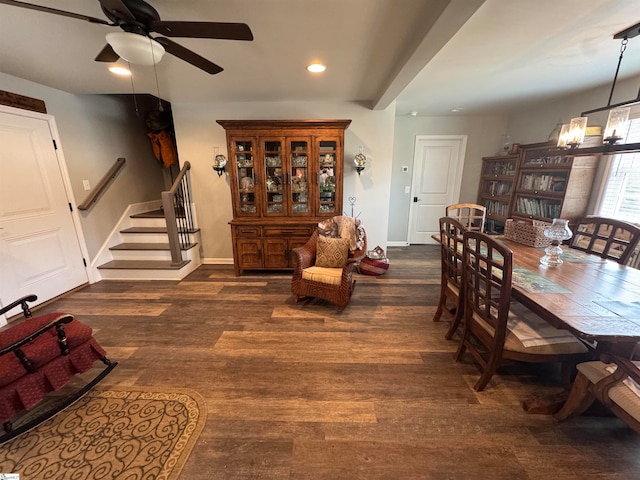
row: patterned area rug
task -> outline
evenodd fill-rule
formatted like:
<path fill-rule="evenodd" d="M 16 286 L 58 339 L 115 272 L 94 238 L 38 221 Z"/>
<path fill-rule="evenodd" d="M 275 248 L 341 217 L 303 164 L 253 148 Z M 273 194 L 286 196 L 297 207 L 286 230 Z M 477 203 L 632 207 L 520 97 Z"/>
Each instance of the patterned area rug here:
<path fill-rule="evenodd" d="M 35 428 L 0 446 L 0 473 L 19 473 L 21 479 L 79 479 L 176 480 L 205 423 L 206 412 L 201 395 L 189 390 L 160 391 L 139 387 L 130 388 L 94 389 L 68 408 Z"/>

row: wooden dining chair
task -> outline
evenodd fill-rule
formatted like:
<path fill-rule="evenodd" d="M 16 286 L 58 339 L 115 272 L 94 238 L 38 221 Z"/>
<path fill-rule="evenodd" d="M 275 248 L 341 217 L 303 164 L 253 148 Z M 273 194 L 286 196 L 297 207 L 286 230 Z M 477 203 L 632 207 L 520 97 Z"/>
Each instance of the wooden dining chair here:
<path fill-rule="evenodd" d="M 568 397 L 562 408 L 553 416 L 561 422 L 581 414 L 589 408 L 596 399 L 606 406 L 636 432 L 640 434 L 640 362 L 632 362 L 631 360 L 607 354 L 602 354 L 600 361 L 585 362 L 577 365 L 578 374 L 573 384 Z"/>
<path fill-rule="evenodd" d="M 441 286 L 439 303 L 433 318 L 434 322 L 439 321 L 444 313 L 451 318 L 451 324 L 445 336 L 450 340 L 461 322 L 463 309 L 460 301 L 462 286 L 462 238 L 465 228 L 461 223 L 451 217 L 443 217 L 439 219 L 441 252 Z"/>
<path fill-rule="evenodd" d="M 445 208 L 445 215 L 448 217 L 454 218 L 464 226 L 466 230 L 484 232 L 486 215 L 486 207 L 482 205 L 469 203 L 459 203 L 457 204 L 450 205 Z"/>
<path fill-rule="evenodd" d="M 570 247 L 608 259 L 613 260 L 620 264 L 626 265 L 637 247 L 640 240 L 640 227 L 624 221 L 604 217 L 588 216 L 580 220 L 570 243 Z"/>
<path fill-rule="evenodd" d="M 485 388 L 503 359 L 527 362 L 563 362 L 563 380 L 568 386 L 570 376 L 576 363 L 588 359 L 589 351 L 584 343 L 567 331 L 555 328 L 522 305 L 511 301 L 513 252 L 500 241 L 480 232 L 464 232 L 463 237 L 463 291 L 462 296 L 464 308 L 463 333 L 456 355 L 456 361 L 461 361 L 467 350 L 480 366 L 481 374 L 474 387 L 477 392 Z"/>

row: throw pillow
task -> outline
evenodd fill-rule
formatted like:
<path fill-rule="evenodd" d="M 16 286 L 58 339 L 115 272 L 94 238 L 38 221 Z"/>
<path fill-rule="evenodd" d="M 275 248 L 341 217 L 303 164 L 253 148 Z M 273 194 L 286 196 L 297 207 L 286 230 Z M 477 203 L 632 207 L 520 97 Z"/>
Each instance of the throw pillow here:
<path fill-rule="evenodd" d="M 349 249 L 349 243 L 348 239 L 337 238 L 318 236 L 316 248 L 316 266 L 330 268 L 342 268 L 346 265 Z"/>

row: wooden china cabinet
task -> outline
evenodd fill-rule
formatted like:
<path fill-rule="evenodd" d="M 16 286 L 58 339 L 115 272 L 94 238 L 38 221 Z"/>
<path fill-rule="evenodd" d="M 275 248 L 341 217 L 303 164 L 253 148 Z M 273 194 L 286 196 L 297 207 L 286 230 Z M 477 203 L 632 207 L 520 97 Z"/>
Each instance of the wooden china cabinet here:
<path fill-rule="evenodd" d="M 241 275 L 244 270 L 280 270 L 294 268 L 291 250 L 306 243 L 319 221 L 343 213 L 343 160 L 344 132 L 351 120 L 217 120 L 227 132 L 228 164 L 234 218 L 230 222 L 236 275 Z"/>

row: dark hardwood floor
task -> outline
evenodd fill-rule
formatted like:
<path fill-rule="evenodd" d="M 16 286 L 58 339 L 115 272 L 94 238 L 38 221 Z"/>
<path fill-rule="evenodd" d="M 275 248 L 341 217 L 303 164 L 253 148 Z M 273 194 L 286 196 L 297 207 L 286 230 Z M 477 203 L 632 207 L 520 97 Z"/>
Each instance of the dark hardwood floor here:
<path fill-rule="evenodd" d="M 182 282 L 139 282 L 103 281 L 67 295 L 39 311 L 65 310 L 91 326 L 111 358 L 121 363 L 100 385 L 174 386 L 196 390 L 206 399 L 208 420 L 180 477 L 189 480 L 234 479 L 564 479 L 640 479 L 640 438 L 615 417 L 588 415 L 560 424 L 551 416 L 525 414 L 521 404 L 529 396 L 559 391 L 560 373 L 557 365 L 527 365 L 505 362 L 484 392 L 476 393 L 472 387 L 479 374 L 469 356 L 459 364 L 452 359 L 458 342 L 444 340 L 448 322 L 432 323 L 439 292 L 439 249 L 434 246 L 390 247 L 391 269 L 382 277 L 360 276 L 350 305 L 339 315 L 331 304 L 299 305 L 290 293 L 290 273 L 258 273 L 235 278 L 232 266 L 202 266 Z"/>

